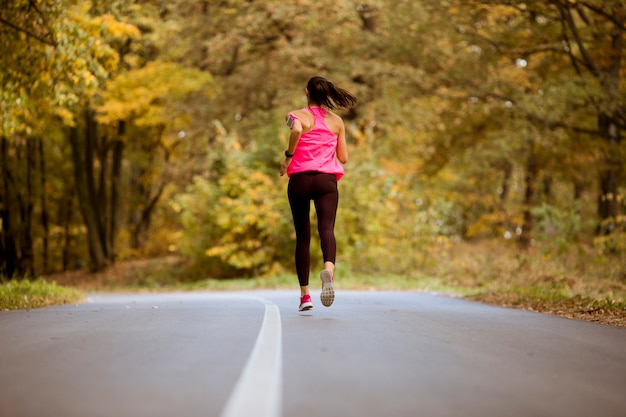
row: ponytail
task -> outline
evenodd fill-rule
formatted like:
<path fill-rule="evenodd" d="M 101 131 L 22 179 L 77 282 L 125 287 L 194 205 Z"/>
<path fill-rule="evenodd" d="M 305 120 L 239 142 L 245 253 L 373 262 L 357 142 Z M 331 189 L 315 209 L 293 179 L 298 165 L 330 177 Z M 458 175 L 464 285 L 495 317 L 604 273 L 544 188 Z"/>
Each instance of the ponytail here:
<path fill-rule="evenodd" d="M 310 79 L 307 84 L 307 89 L 309 93 L 309 98 L 311 102 L 322 105 L 332 110 L 339 109 L 346 109 L 354 107 L 358 102 L 357 98 L 346 90 L 335 86 L 333 83 L 320 76 L 315 76 Z"/>

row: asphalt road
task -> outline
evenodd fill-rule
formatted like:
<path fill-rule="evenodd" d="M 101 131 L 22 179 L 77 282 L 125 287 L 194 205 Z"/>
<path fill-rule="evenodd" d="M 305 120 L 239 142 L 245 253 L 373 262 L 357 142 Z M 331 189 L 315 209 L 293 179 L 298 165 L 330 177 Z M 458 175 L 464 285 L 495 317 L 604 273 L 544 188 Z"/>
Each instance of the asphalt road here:
<path fill-rule="evenodd" d="M 327 309 L 319 303 L 319 292 L 313 294 L 315 309 L 299 314 L 297 291 L 272 291 L 237 293 L 202 293 L 93 295 L 89 303 L 27 311 L 0 312 L 0 417 L 129 417 L 142 416 L 291 417 L 330 416 L 344 417 L 545 416 L 626 417 L 626 329 L 570 320 L 542 314 L 493 307 L 432 294 L 409 292 L 339 292 L 333 306 Z"/>

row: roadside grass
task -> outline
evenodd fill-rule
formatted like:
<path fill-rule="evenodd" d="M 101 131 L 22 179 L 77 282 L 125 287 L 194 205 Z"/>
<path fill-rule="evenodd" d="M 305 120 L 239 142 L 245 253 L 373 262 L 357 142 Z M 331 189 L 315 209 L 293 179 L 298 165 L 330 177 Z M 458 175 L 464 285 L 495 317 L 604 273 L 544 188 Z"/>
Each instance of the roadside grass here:
<path fill-rule="evenodd" d="M 74 288 L 60 286 L 53 282 L 48 282 L 42 279 L 32 280 L 13 280 L 0 284 L 0 310 L 6 310 L 29 309 L 61 304 L 74 304 L 82 301 L 83 297 L 82 293 L 78 290 Z"/>
<path fill-rule="evenodd" d="M 298 290 L 298 283 L 295 273 L 281 273 L 255 278 L 214 279 L 202 277 L 198 278 L 201 274 L 179 257 L 171 257 L 119 262 L 103 272 L 91 273 L 84 271 L 73 271 L 49 276 L 45 279 L 53 280 L 63 285 L 76 288 L 84 293 L 95 292 L 142 292 L 165 291 L 229 291 L 279 289 Z M 429 291 L 454 295 L 467 295 L 476 292 L 476 290 L 448 285 L 440 279 L 421 274 L 407 276 L 388 273 L 384 274 L 370 275 L 353 272 L 338 266 L 335 273 L 337 280 L 336 286 L 344 290 L 395 291 Z M 316 285 L 316 273 L 311 272 L 311 286 Z"/>
<path fill-rule="evenodd" d="M 626 327 L 626 261 L 621 255 L 606 256 L 586 246 L 573 247 L 568 251 L 557 253 L 537 246 L 525 252 L 520 252 L 514 247 L 507 247 L 498 242 L 482 242 L 481 245 L 460 244 L 451 249 L 447 261 L 440 264 L 431 272 L 449 286 L 470 289 L 465 298 L 489 304 L 553 314 L 570 318 Z"/>
<path fill-rule="evenodd" d="M 626 261 L 620 256 L 605 256 L 582 246 L 557 255 L 540 247 L 523 252 L 497 241 L 474 243 L 457 243 L 440 252 L 420 269 L 405 275 L 396 275 L 388 273 L 364 274 L 351 271 L 338 264 L 336 272 L 336 286 L 338 290 L 395 291 L 426 291 L 464 298 L 484 303 L 513 308 L 523 309 L 616 326 L 626 327 Z M 226 291 L 280 289 L 299 290 L 295 273 L 281 273 L 266 277 L 231 279 L 209 279 L 177 257 L 170 257 L 120 262 L 103 272 L 75 271 L 46 277 L 31 283 L 27 281 L 14 281 L 0 286 L 0 309 L 15 308 L 31 308 L 59 303 L 72 303 L 80 299 L 80 293 L 101 292 L 204 291 Z M 311 273 L 311 285 L 316 285 L 316 275 Z"/>

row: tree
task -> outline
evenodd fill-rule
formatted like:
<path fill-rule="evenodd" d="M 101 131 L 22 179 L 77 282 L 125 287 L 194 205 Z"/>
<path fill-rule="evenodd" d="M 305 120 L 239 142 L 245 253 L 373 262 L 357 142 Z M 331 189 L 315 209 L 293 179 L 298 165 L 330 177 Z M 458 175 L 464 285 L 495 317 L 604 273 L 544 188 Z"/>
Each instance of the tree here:
<path fill-rule="evenodd" d="M 215 266 L 216 275 L 265 273 L 288 261 L 291 236 L 276 216 L 286 216 L 280 192 L 286 184 L 276 174 L 287 136 L 282 118 L 287 110 L 304 105 L 303 87 L 310 75 L 323 75 L 360 97 L 360 106 L 344 114 L 352 158 L 341 186 L 348 203 L 341 205 L 338 224 L 345 254 L 356 268 L 373 268 L 376 260 L 386 256 L 385 268 L 403 272 L 426 264 L 432 247 L 442 248 L 453 235 L 469 238 L 485 235 L 516 237 L 525 246 L 551 229 L 539 216 L 580 206 L 578 216 L 587 216 L 592 205 L 601 213 L 618 210 L 621 169 L 621 99 L 619 74 L 621 5 L 615 2 L 594 2 L 375 0 L 359 3 L 326 0 L 266 1 L 155 1 L 10 1 L 0 13 L 2 150 L 0 209 L 3 221 L 1 250 L 11 259 L 2 268 L 25 272 L 30 261 L 36 271 L 49 258 L 72 268 L 88 258 L 94 270 L 120 258 L 161 253 L 202 242 L 193 254 Z M 619 222 L 609 216 L 604 233 Z M 183 222 L 185 240 L 176 240 Z M 196 203 L 214 200 L 209 209 Z M 403 246 L 420 256 L 402 254 Z"/>
<path fill-rule="evenodd" d="M 213 93 L 211 74 L 171 63 L 154 61 L 140 68 L 124 72 L 110 82 L 100 96 L 100 105 L 95 106 L 98 113 L 97 120 L 104 125 L 117 126 L 124 125 L 125 129 L 137 131 L 133 136 L 123 135 L 117 136 L 120 146 L 129 145 L 133 156 L 130 172 L 130 188 L 133 198 L 127 209 L 131 211 L 128 223 L 131 227 L 132 247 L 139 250 L 146 238 L 149 227 L 151 215 L 172 175 L 166 175 L 174 151 L 185 138 L 185 134 L 169 135 L 165 134 L 174 131 L 181 132 L 183 127 L 188 124 L 185 120 L 187 116 L 182 110 L 181 103 L 188 95 L 199 94 L 208 99 Z"/>
<path fill-rule="evenodd" d="M 556 130 L 563 130 L 569 138 L 570 153 L 576 154 L 582 138 L 589 143 L 595 143 L 595 152 L 601 157 L 585 167 L 588 173 L 599 177 L 598 211 L 602 234 L 614 229 L 619 215 L 618 188 L 621 183 L 624 161 L 619 155 L 621 133 L 625 126 L 621 71 L 623 66 L 624 5 L 620 2 L 578 1 L 493 1 L 457 2 L 451 10 L 456 25 L 481 57 L 479 62 L 490 75 L 489 82 L 479 85 L 469 82 L 475 97 L 485 100 L 496 100 L 508 105 L 515 116 L 541 129 L 545 149 L 549 148 Z M 528 158 L 527 204 L 532 204 L 532 187 L 538 187 L 533 153 Z M 534 149 L 537 144 L 535 139 L 529 148 Z M 577 161 L 568 158 L 563 161 L 571 161 L 581 166 Z M 527 74 L 521 77 L 513 72 Z M 597 137 L 603 142 L 594 142 Z"/>
<path fill-rule="evenodd" d="M 26 197 L 24 213 L 25 225 L 23 241 L 28 242 L 22 249 L 21 259 L 30 259 L 29 273 L 33 273 L 32 258 L 32 222 L 34 197 L 31 193 L 35 159 L 38 152 L 42 159 L 39 166 L 44 167 L 42 154 L 37 151 L 36 141 L 48 139 L 43 137 L 55 117 L 63 121 L 70 128 L 69 141 L 76 149 L 74 159 L 78 162 L 81 157 L 79 149 L 80 141 L 77 130 L 81 118 L 75 116 L 82 113 L 81 108 L 98 86 L 117 67 L 118 55 L 106 42 L 105 38 L 122 38 L 138 35 L 136 28 L 118 21 L 110 14 L 91 15 L 90 10 L 91 4 L 72 1 L 15 1 L 7 3 L 0 12 L 0 43 L 2 47 L 0 62 L 3 66 L 2 77 L 2 139 L 8 141 L 5 150 L 13 143 L 18 144 L 20 138 L 26 138 L 28 144 L 26 153 L 27 167 Z M 95 266 L 100 268 L 104 261 L 94 233 L 90 233 L 90 247 Z M 6 224 L 15 224 L 18 218 L 10 208 L 11 202 L 7 202 L 3 215 Z M 93 232 L 93 223 L 95 216 L 81 204 L 87 223 Z M 78 163 L 76 167 L 77 183 L 83 185 L 84 165 Z M 46 206 L 42 204 L 42 224 L 46 227 Z M 5 233 L 5 243 L 12 239 L 10 233 Z M 45 193 L 45 181 L 38 192 Z M 82 189 L 79 195 L 85 197 Z M 7 227 L 8 232 L 14 227 Z"/>

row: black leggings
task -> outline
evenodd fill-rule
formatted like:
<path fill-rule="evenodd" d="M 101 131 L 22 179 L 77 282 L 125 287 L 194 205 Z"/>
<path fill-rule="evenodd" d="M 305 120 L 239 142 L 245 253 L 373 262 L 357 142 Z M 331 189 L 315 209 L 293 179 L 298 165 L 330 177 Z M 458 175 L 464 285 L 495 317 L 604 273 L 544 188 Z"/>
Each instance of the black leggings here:
<path fill-rule="evenodd" d="M 314 201 L 318 222 L 318 230 L 324 262 L 330 262 L 335 263 L 336 257 L 336 242 L 334 234 L 334 228 L 338 202 L 337 180 L 335 175 L 316 172 L 293 173 L 289 178 L 288 195 L 291 208 L 296 235 L 296 243 L 295 258 L 297 274 L 300 286 L 309 286 L 310 258 L 310 242 L 311 238 L 310 223 L 310 200 Z"/>

